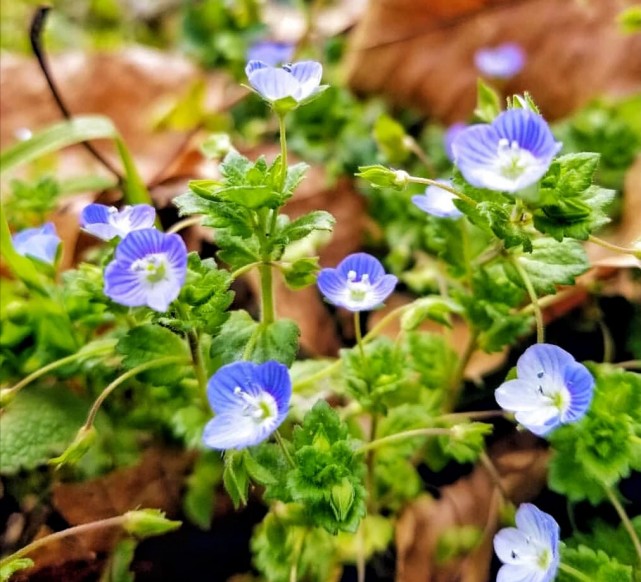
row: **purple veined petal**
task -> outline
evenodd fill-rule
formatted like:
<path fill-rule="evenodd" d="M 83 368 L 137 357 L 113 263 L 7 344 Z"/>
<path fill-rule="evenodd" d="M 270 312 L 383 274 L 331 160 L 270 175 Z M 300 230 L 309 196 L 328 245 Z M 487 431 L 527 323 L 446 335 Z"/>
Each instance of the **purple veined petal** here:
<path fill-rule="evenodd" d="M 207 447 L 218 450 L 235 449 L 245 448 L 259 443 L 270 435 L 264 428 L 258 425 L 249 417 L 235 414 L 225 413 L 216 415 L 213 419 L 209 421 L 205 427 L 203 435 L 203 442 Z"/>
<path fill-rule="evenodd" d="M 515 520 L 518 529 L 535 539 L 538 543 L 552 546 L 553 540 L 558 540 L 560 536 L 560 529 L 558 523 L 548 514 L 540 510 L 534 505 L 530 503 L 522 503 L 516 513 Z"/>
<path fill-rule="evenodd" d="M 377 301 L 376 306 L 382 304 L 394 290 L 398 282 L 398 278 L 395 276 L 390 274 L 386 274 L 375 282 L 372 287 L 372 291 L 371 295 L 372 299 Z"/>
<path fill-rule="evenodd" d="M 341 261 L 336 268 L 340 275 L 346 278 L 352 270 L 356 275 L 356 280 L 360 280 L 364 274 L 368 275 L 370 282 L 374 283 L 377 279 L 385 274 L 384 268 L 378 259 L 366 253 L 353 253 Z"/>
<path fill-rule="evenodd" d="M 290 62 L 294 56 L 295 46 L 293 43 L 262 40 L 251 45 L 247 52 L 247 60 L 250 62 L 255 61 L 259 61 L 270 66 L 276 66 L 282 63 Z"/>
<path fill-rule="evenodd" d="M 109 222 L 110 216 L 115 212 L 115 208 L 100 204 L 94 203 L 85 207 L 82 212 L 80 218 L 80 225 L 83 230 L 103 240 L 110 240 L 115 237 L 120 235 L 119 231 Z"/>
<path fill-rule="evenodd" d="M 559 347 L 551 344 L 535 344 L 526 349 L 517 362 L 517 372 L 519 379 L 535 382 L 548 378 L 554 383 L 564 383 L 564 369 L 575 362 L 574 357 L 566 351 Z"/>
<path fill-rule="evenodd" d="M 221 367 L 210 379 L 207 388 L 207 394 L 210 405 L 216 414 L 221 414 L 242 409 L 244 405 L 235 392 L 238 387 L 255 395 L 257 394 L 255 376 L 258 365 L 251 362 L 234 362 Z"/>
<path fill-rule="evenodd" d="M 570 402 L 567 408 L 562 414 L 562 418 L 563 422 L 575 422 L 581 419 L 587 412 L 592 401 L 595 382 L 594 378 L 587 368 L 578 362 L 574 362 L 566 367 L 564 378 L 564 383 L 567 388 L 570 395 Z"/>
<path fill-rule="evenodd" d="M 543 574 L 533 570 L 529 567 L 525 565 L 503 565 L 497 574 L 496 582 L 544 582 Z"/>
<path fill-rule="evenodd" d="M 167 311 L 170 304 L 179 296 L 181 285 L 173 276 L 168 279 L 148 286 L 146 296 L 146 305 L 156 311 L 163 313 Z"/>
<path fill-rule="evenodd" d="M 412 202 L 420 209 L 427 213 L 437 217 L 455 219 L 460 217 L 464 214 L 453 204 L 456 196 L 447 190 L 432 185 L 427 187 L 423 195 L 417 195 L 412 197 Z M 451 181 L 443 180 L 438 180 L 443 184 L 452 187 Z"/>
<path fill-rule="evenodd" d="M 520 559 L 513 555 L 514 548 L 519 548 L 526 545 L 526 537 L 524 533 L 515 527 L 509 527 L 501 529 L 495 536 L 493 540 L 494 550 L 498 558 L 505 564 L 515 564 L 520 563 Z"/>
<path fill-rule="evenodd" d="M 254 373 L 255 381 L 274 397 L 278 408 L 279 416 L 286 416 L 288 411 L 292 393 L 292 386 L 287 367 L 280 363 L 275 361 L 268 361 L 256 368 Z"/>
<path fill-rule="evenodd" d="M 146 204 L 139 204 L 123 208 L 120 213 L 129 223 L 131 230 L 139 230 L 149 228 L 153 228 L 156 217 L 155 209 L 151 206 Z"/>
<path fill-rule="evenodd" d="M 146 305 L 146 294 L 145 289 L 140 283 L 140 278 L 138 274 L 131 271 L 115 261 L 106 266 L 104 277 L 104 291 L 106 295 L 119 304 L 131 307 L 137 307 Z"/>
<path fill-rule="evenodd" d="M 505 43 L 494 48 L 483 48 L 476 51 L 474 58 L 475 64 L 478 70 L 483 74 L 490 77 L 506 79 L 512 77 L 520 72 L 525 63 L 525 54 L 521 46 L 515 43 Z"/>
<path fill-rule="evenodd" d="M 155 229 L 142 229 L 130 233 L 117 245 L 115 253 L 115 257 L 118 262 L 131 263 L 149 254 L 155 254 L 163 252 L 163 242 L 165 236 L 178 236 L 176 235 L 166 235 Z"/>
<path fill-rule="evenodd" d="M 290 73 L 283 69 L 270 67 L 256 70 L 248 77 L 251 85 L 263 98 L 269 101 L 275 101 L 287 97 L 291 97 L 299 101 L 300 91 L 300 84 Z"/>
<path fill-rule="evenodd" d="M 491 124 L 495 129 L 499 138 L 507 139 L 511 143 L 515 141 L 522 148 L 530 152 L 537 158 L 551 158 L 558 153 L 563 144 L 555 141 L 554 137 L 547 124 L 539 114 L 527 109 L 514 109 L 500 113 Z"/>
<path fill-rule="evenodd" d="M 317 285 L 320 291 L 325 298 L 332 303 L 336 304 L 336 300 L 341 301 L 346 289 L 346 282 L 345 277 L 342 276 L 337 269 L 331 268 L 325 268 L 320 271 L 317 278 Z"/>
<path fill-rule="evenodd" d="M 541 437 L 545 436 L 561 424 L 560 411 L 552 405 L 547 404 L 536 410 L 520 411 L 515 413 L 515 419 L 522 425 L 535 435 Z"/>
<path fill-rule="evenodd" d="M 315 61 L 299 61 L 286 68 L 288 68 L 292 75 L 300 83 L 300 91 L 297 100 L 302 100 L 312 95 L 319 86 L 322 78 L 322 65 Z"/>
<path fill-rule="evenodd" d="M 247 64 L 245 68 L 245 72 L 247 77 L 249 78 L 251 74 L 260 69 L 271 68 L 269 64 L 259 60 L 250 60 Z"/>

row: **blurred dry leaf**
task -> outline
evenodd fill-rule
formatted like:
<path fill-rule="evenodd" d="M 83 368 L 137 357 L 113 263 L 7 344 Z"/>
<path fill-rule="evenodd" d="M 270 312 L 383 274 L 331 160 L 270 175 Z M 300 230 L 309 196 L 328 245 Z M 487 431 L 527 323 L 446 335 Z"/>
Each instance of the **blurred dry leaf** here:
<path fill-rule="evenodd" d="M 419 498 L 405 509 L 398 522 L 396 532 L 397 556 L 397 582 L 487 582 L 492 551 L 491 539 L 498 526 L 498 490 L 489 473 L 482 465 L 478 465 L 470 475 L 440 490 L 440 498 L 436 500 L 426 497 Z M 514 433 L 512 437 L 499 442 L 490 449 L 489 456 L 500 478 L 501 486 L 511 501 L 518 504 L 533 498 L 539 493 L 546 483 L 548 451 L 541 448 L 536 438 L 526 433 Z M 436 559 L 436 548 L 440 536 L 450 528 L 463 525 L 472 525 L 484 530 L 483 540 L 473 552 L 464 558 L 439 563 Z"/>
<path fill-rule="evenodd" d="M 641 90 L 641 35 L 621 35 L 615 20 L 622 6 L 618 0 L 604 0 L 584 2 L 564 0 L 388 0 L 370 3 L 368 11 L 354 32 L 346 65 L 347 81 L 356 92 L 383 94 L 396 104 L 415 107 L 448 123 L 469 117 L 475 105 L 477 73 L 472 58 L 477 49 L 510 41 L 520 43 L 527 53 L 527 62 L 522 72 L 504 86 L 506 94 L 530 91 L 546 116 L 551 119 L 562 117 L 584 104 L 591 98 L 599 94 L 621 95 Z"/>

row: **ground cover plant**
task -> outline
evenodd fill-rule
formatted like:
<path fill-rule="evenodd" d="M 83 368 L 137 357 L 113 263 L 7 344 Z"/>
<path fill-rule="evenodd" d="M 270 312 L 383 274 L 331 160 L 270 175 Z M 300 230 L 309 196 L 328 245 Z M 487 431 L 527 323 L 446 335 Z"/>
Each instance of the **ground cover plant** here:
<path fill-rule="evenodd" d="M 0 241 L 2 250 L 0 444 L 5 527 L 0 579 L 174 580 L 183 579 L 298 581 L 363 580 L 641 581 L 641 377 L 640 231 L 614 243 L 601 232 L 613 223 L 639 225 L 623 179 L 640 151 L 639 96 L 614 102 L 596 101 L 557 123 L 549 123 L 533 92 L 504 93 L 505 83 L 527 65 L 527 51 L 513 41 L 476 51 L 476 107 L 464 122 L 446 126 L 349 93 L 337 73 L 346 47 L 335 39 L 313 44 L 315 5 L 307 9 L 307 31 L 299 45 L 259 38 L 259 4 L 237 3 L 236 11 L 213 2 L 184 7 L 184 39 L 203 65 L 227 69 L 245 89 L 224 120 L 207 112 L 198 83 L 157 123 L 172 127 L 185 123 L 211 173 L 196 171 L 164 206 L 153 196 L 123 138 L 107 116 L 70 114 L 52 78 L 47 79 L 66 119 L 14 140 L 0 155 L 3 189 Z M 369 216 L 368 238 L 326 260 L 333 231 L 355 229 L 358 217 L 318 206 L 295 212 L 300 192 L 311 179 L 337 190 L 344 176 L 355 177 Z M 51 156 L 82 143 L 110 172 L 71 179 L 49 174 Z M 626 281 L 620 304 L 610 308 L 585 243 L 609 253 L 602 264 Z M 84 232 L 80 249 L 64 247 L 68 239 L 50 218 L 61 201 L 87 194 L 70 228 Z M 321 302 L 326 324 L 341 330 L 340 349 L 315 354 L 309 338 L 326 332 L 305 322 Z M 37 9 L 30 40 L 45 73 L 49 73 L 40 37 L 48 8 Z M 550 311 L 578 289 L 583 295 L 559 325 Z M 209 43 L 209 19 L 225 33 L 228 44 Z M 115 155 L 107 159 L 91 143 L 109 139 Z M 259 141 L 272 143 L 259 155 L 249 147 Z M 634 9 L 619 19 L 634 28 Z M 234 555 L 240 523 L 241 561 Z M 321 180 L 307 162 L 325 168 Z M 482 373 L 471 373 L 476 357 Z"/>

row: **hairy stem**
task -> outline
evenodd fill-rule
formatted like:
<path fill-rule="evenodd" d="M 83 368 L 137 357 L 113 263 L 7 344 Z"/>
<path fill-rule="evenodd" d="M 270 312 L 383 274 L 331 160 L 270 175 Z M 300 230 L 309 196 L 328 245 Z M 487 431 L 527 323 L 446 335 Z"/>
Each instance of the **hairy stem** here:
<path fill-rule="evenodd" d="M 41 547 L 51 543 L 65 538 L 71 536 L 82 534 L 99 529 L 122 526 L 125 522 L 127 518 L 125 515 L 121 515 L 72 527 L 62 531 L 56 532 L 36 540 L 10 555 L 0 561 L 0 567 L 29 554 Z"/>
<path fill-rule="evenodd" d="M 261 298 L 261 323 L 268 325 L 274 322 L 275 318 L 275 308 L 274 303 L 272 267 L 268 261 L 260 264 L 259 268 L 260 274 Z"/>
<path fill-rule="evenodd" d="M 360 312 L 354 312 L 353 316 L 354 322 L 354 326 L 356 341 L 362 360 L 365 361 L 365 354 L 363 344 L 363 340 L 361 328 L 360 317 Z"/>
<path fill-rule="evenodd" d="M 167 234 L 176 233 L 188 227 L 197 225 L 201 224 L 203 216 L 201 215 L 197 215 L 195 216 L 191 216 L 177 222 L 170 228 L 167 230 Z"/>
<path fill-rule="evenodd" d="M 531 280 L 529 276 L 519 261 L 517 257 L 511 256 L 510 260 L 521 278 L 527 291 L 529 297 L 535 314 L 537 334 L 537 343 L 544 343 L 545 339 L 544 334 L 544 326 L 543 315 L 541 307 L 539 304 L 538 297 Z"/>
<path fill-rule="evenodd" d="M 459 191 L 454 188 L 436 180 L 425 178 L 410 176 L 409 181 L 411 183 L 422 184 L 431 186 L 435 186 L 442 189 L 447 191 L 453 194 L 460 199 L 473 206 L 477 206 L 477 202 L 468 196 Z"/>
<path fill-rule="evenodd" d="M 640 257 L 641 253 L 641 249 L 630 248 L 624 247 L 611 243 L 600 238 L 592 235 L 590 235 L 588 239 L 591 242 L 614 252 L 622 254 L 630 254 L 636 257 Z"/>
<path fill-rule="evenodd" d="M 472 330 L 466 346 L 463 353 L 460 357 L 457 367 L 451 382 L 450 389 L 445 404 L 445 410 L 452 410 L 456 405 L 460 395 L 464 380 L 464 376 L 465 370 L 476 348 L 479 334 L 478 330 Z"/>
<path fill-rule="evenodd" d="M 634 527 L 623 506 L 615 493 L 610 486 L 604 486 L 605 492 L 611 504 L 612 504 L 620 518 L 623 525 L 630 537 L 640 561 L 641 561 L 641 543 Z"/>
<path fill-rule="evenodd" d="M 288 463 L 292 469 L 296 469 L 296 464 L 289 451 L 288 450 L 284 441 L 278 430 L 277 429 L 274 433 L 275 440 L 280 447 Z"/>
<path fill-rule="evenodd" d="M 376 449 L 391 443 L 409 438 L 424 436 L 442 436 L 451 434 L 451 429 L 447 428 L 440 428 L 430 427 L 428 428 L 423 428 L 410 430 L 390 435 L 374 440 L 359 447 L 354 451 L 357 453 L 365 453 L 371 450 Z"/>
<path fill-rule="evenodd" d="M 104 389 L 93 404 L 88 414 L 87 419 L 83 427 L 86 430 L 90 429 L 93 425 L 96 416 L 102 404 L 111 393 L 119 386 L 126 381 L 139 373 L 156 367 L 160 367 L 174 363 L 189 363 L 183 356 L 168 356 L 159 359 L 144 363 L 128 371 L 117 378 Z"/>

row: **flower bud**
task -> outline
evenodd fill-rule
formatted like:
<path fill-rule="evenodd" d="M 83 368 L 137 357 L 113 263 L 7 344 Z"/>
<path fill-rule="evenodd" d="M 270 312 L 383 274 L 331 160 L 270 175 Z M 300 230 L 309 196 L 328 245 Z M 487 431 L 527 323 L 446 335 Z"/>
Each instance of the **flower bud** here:
<path fill-rule="evenodd" d="M 346 519 L 354 501 L 355 495 L 354 488 L 347 478 L 343 478 L 340 484 L 334 485 L 331 490 L 330 503 L 337 520 L 342 522 Z"/>
<path fill-rule="evenodd" d="M 143 509 L 141 510 L 130 511 L 125 514 L 126 519 L 123 528 L 124 530 L 138 538 L 145 538 L 164 534 L 177 529 L 182 525 L 182 522 L 167 519 L 162 511 L 155 509 Z"/>

